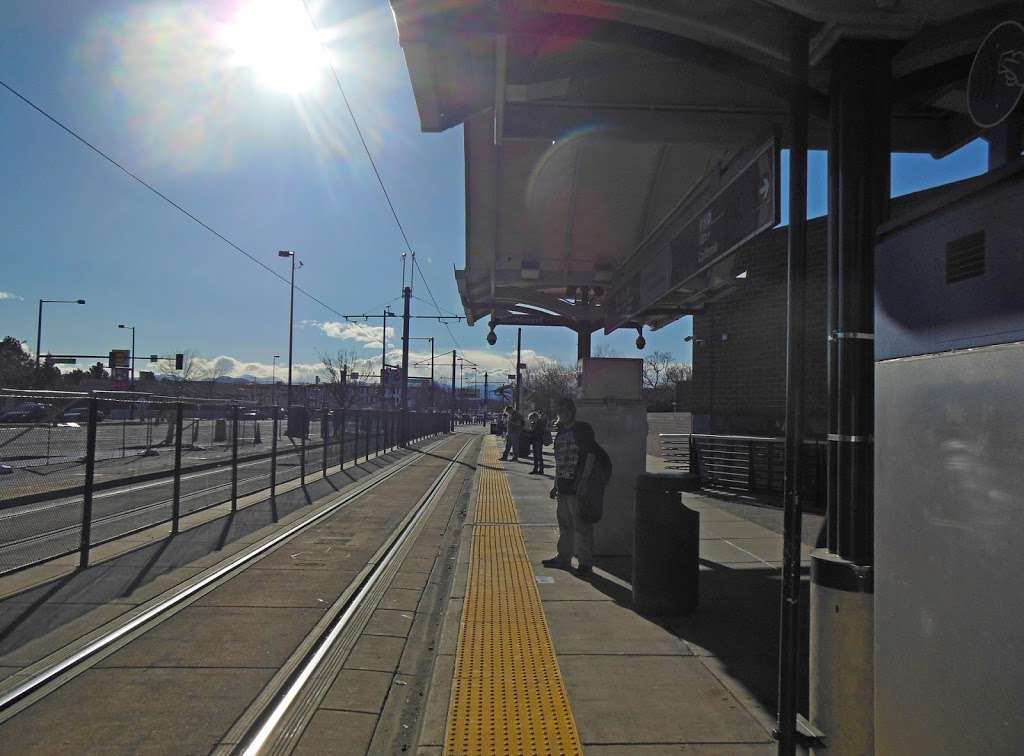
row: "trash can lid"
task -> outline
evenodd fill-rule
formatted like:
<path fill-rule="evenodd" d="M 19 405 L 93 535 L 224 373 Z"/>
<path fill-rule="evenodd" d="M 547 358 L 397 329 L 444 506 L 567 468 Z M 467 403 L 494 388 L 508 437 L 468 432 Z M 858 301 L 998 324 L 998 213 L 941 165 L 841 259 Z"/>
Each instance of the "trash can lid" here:
<path fill-rule="evenodd" d="M 641 491 L 670 491 L 674 492 L 695 491 L 700 488 L 700 481 L 699 476 L 692 473 L 672 472 L 663 473 L 646 473 L 636 476 L 636 490 Z"/>

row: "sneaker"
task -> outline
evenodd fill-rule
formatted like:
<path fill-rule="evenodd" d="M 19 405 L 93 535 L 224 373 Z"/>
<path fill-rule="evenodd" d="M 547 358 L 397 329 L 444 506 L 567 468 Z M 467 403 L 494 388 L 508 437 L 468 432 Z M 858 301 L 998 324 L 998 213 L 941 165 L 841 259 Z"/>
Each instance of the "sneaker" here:
<path fill-rule="evenodd" d="M 546 567 L 549 567 L 563 569 L 570 569 L 570 560 L 556 556 L 551 558 L 542 560 L 541 564 Z"/>
<path fill-rule="evenodd" d="M 508 459 L 508 457 L 504 455 L 503 454 L 500 458 L 500 460 L 505 461 L 509 460 Z"/>
<path fill-rule="evenodd" d="M 593 572 L 593 569 L 591 565 L 579 565 L 574 571 L 577 576 L 581 578 L 586 578 L 591 576 Z"/>

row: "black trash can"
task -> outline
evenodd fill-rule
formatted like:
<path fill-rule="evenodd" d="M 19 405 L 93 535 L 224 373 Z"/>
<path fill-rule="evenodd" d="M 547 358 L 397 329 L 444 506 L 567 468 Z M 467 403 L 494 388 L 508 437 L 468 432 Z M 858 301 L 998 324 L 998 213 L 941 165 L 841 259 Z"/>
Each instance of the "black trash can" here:
<path fill-rule="evenodd" d="M 688 614 L 696 608 L 698 601 L 699 542 L 699 513 L 682 505 L 680 493 L 699 489 L 699 477 L 686 473 L 648 473 L 637 476 L 632 580 L 634 608 L 641 613 L 658 616 L 670 616 Z"/>

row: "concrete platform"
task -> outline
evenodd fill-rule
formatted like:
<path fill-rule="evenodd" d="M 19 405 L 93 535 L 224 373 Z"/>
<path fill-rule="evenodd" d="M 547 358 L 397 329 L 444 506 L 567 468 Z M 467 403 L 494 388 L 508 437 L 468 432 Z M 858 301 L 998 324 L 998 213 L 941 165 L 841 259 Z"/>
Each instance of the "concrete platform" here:
<path fill-rule="evenodd" d="M 774 754 L 777 748 L 770 734 L 775 720 L 779 603 L 782 552 L 781 513 L 754 500 L 725 502 L 709 496 L 684 494 L 684 504 L 701 513 L 701 595 L 699 608 L 687 617 L 648 618 L 632 610 L 630 560 L 598 557 L 594 575 L 586 581 L 567 571 L 542 567 L 541 560 L 553 555 L 557 532 L 554 503 L 548 497 L 552 476 L 531 476 L 529 462 L 505 463 L 523 537 L 536 579 L 546 620 L 584 748 L 587 754 Z M 453 583 L 448 595 L 425 711 L 417 743 L 422 755 L 442 754 L 469 566 L 469 546 L 474 527 L 474 511 L 471 505 L 462 536 Z M 805 533 L 816 533 L 821 520 L 811 515 Z M 813 543 L 804 543 L 805 559 Z"/>

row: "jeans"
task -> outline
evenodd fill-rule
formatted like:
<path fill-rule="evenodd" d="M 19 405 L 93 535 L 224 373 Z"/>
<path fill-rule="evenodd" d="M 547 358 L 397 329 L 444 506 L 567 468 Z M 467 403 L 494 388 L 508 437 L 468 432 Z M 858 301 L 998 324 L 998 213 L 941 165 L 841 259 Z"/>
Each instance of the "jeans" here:
<path fill-rule="evenodd" d="M 508 430 L 506 434 L 506 445 L 502 457 L 507 458 L 511 450 L 512 459 L 518 459 L 519 443 L 519 439 L 520 431 L 516 430 Z"/>
<path fill-rule="evenodd" d="M 543 439 L 537 437 L 532 440 L 532 446 L 534 470 L 544 472 L 543 442 Z"/>
<path fill-rule="evenodd" d="M 579 515 L 579 498 L 573 494 L 557 494 L 557 519 L 559 527 L 559 535 L 557 546 L 558 557 L 568 562 L 574 554 L 577 558 L 580 567 L 593 565 L 593 523 L 585 522 Z"/>

